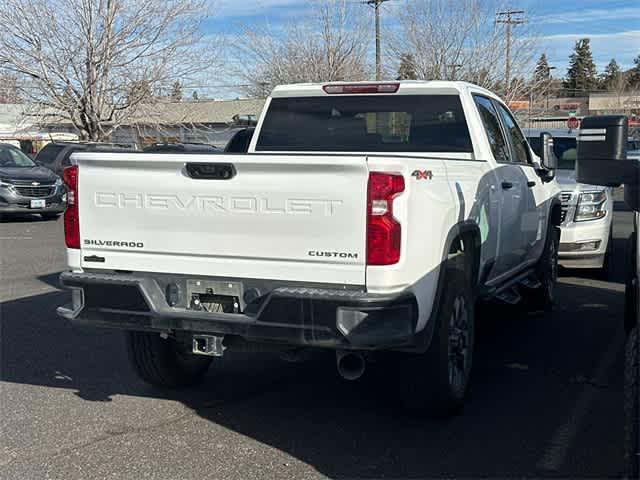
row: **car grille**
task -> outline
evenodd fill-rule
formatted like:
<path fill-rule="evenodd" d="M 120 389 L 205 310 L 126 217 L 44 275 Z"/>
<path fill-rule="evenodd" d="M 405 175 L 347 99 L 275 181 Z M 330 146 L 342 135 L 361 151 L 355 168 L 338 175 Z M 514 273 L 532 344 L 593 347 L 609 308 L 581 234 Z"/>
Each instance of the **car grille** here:
<path fill-rule="evenodd" d="M 571 200 L 572 194 L 571 192 L 562 192 L 560 198 L 561 196 L 561 212 L 560 217 L 561 223 L 564 223 L 566 219 L 570 200 Z"/>
<path fill-rule="evenodd" d="M 26 197 L 46 197 L 52 195 L 55 187 L 49 186 L 32 186 L 14 185 L 15 191 L 20 195 Z"/>

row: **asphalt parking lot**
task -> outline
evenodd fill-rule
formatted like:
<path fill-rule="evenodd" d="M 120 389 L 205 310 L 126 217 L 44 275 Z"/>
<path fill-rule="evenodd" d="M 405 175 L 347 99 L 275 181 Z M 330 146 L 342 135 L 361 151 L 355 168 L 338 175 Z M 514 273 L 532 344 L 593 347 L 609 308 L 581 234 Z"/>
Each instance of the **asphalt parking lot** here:
<path fill-rule="evenodd" d="M 623 245 L 631 230 L 631 212 L 618 211 L 615 218 L 616 267 L 613 282 L 604 282 L 575 271 L 562 271 L 557 307 L 553 315 L 526 315 L 512 309 L 493 309 L 478 319 L 478 338 L 471 397 L 462 415 L 444 422 L 411 418 L 397 409 L 391 384 L 372 367 L 359 382 L 347 383 L 338 377 L 332 355 L 319 355 L 303 363 L 288 364 L 271 354 L 229 354 L 213 366 L 203 387 L 177 394 L 164 394 L 140 382 L 129 369 L 121 332 L 73 328 L 55 315 L 55 308 L 69 297 L 57 288 L 57 275 L 65 266 L 61 220 L 47 223 L 34 216 L 0 222 L 0 479 L 60 479 L 146 478 L 161 479 L 341 478 L 492 477 L 614 477 L 622 475 L 623 435 L 622 386 Z"/>

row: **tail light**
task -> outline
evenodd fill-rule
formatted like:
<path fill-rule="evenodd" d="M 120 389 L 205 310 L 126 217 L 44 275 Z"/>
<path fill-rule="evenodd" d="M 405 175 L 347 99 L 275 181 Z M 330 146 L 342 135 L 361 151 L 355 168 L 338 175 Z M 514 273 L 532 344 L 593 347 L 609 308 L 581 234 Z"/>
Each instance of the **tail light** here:
<path fill-rule="evenodd" d="M 64 215 L 65 240 L 67 248 L 80 249 L 79 215 L 78 212 L 78 166 L 65 167 L 63 174 L 63 179 L 67 189 L 67 208 Z"/>
<path fill-rule="evenodd" d="M 373 172 L 369 174 L 368 187 L 367 218 L 367 265 L 388 265 L 397 263 L 400 259 L 401 243 L 401 226 L 395 219 L 393 215 L 393 199 L 405 189 L 404 179 L 402 175 Z"/>

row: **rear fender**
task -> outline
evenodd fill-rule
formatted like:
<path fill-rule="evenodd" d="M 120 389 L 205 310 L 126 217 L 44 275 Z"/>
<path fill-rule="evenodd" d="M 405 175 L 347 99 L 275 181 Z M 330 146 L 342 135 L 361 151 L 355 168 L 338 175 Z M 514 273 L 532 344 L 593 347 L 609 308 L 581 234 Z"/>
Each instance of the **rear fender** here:
<path fill-rule="evenodd" d="M 429 348 L 435 328 L 435 320 L 439 312 L 440 299 L 446 287 L 446 281 L 443 267 L 447 262 L 455 242 L 459 239 L 463 239 L 465 253 L 469 251 L 474 252 L 465 258 L 465 270 L 469 272 L 474 297 L 477 291 L 480 256 L 480 230 L 478 224 L 471 220 L 466 220 L 453 225 L 446 236 L 439 265 L 428 273 L 416 283 L 412 290 L 415 295 L 419 305 L 421 320 L 418 325 L 419 330 L 422 322 L 424 326 L 416 335 L 415 347 L 410 351 L 423 352 Z M 435 295 L 430 305 L 421 304 L 421 300 L 430 296 L 426 290 L 435 286 Z M 428 316 L 426 321 L 422 319 L 423 314 Z"/>

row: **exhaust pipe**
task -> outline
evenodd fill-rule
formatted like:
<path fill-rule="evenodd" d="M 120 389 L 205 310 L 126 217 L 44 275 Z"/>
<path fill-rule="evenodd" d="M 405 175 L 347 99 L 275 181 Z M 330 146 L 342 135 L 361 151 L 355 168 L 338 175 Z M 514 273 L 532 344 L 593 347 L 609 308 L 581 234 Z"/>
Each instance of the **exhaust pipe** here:
<path fill-rule="evenodd" d="M 340 376 L 347 380 L 356 380 L 362 376 L 365 370 L 365 357 L 360 353 L 353 352 L 337 351 L 336 353 L 337 369 Z"/>

